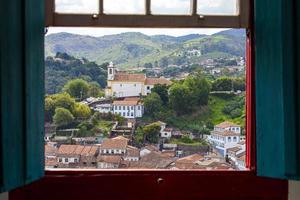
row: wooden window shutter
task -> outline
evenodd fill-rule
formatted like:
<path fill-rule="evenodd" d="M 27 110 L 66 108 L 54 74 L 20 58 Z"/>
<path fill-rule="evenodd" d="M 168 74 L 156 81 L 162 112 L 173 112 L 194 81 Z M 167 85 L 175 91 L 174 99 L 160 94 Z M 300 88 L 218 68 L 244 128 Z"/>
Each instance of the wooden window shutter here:
<path fill-rule="evenodd" d="M 44 134 L 44 68 L 44 1 L 38 0 L 8 0 L 0 2 L 0 22 L 1 26 L 0 37 L 0 90 L 1 96 L 0 103 L 1 105 L 0 110 L 1 114 L 0 125 L 0 192 L 7 191 L 29 183 L 42 177 L 44 173 L 44 144 L 43 140 Z"/>
<path fill-rule="evenodd" d="M 277 0 L 266 0 L 268 1 L 255 0 L 255 29 L 256 85 L 256 127 L 257 149 L 257 172 L 259 176 L 263 176 L 287 179 L 299 179 L 300 175 L 300 92 L 300 67 L 299 63 L 300 55 L 300 48 L 299 13 L 296 12 L 300 9 L 299 2 L 295 1 Z"/>

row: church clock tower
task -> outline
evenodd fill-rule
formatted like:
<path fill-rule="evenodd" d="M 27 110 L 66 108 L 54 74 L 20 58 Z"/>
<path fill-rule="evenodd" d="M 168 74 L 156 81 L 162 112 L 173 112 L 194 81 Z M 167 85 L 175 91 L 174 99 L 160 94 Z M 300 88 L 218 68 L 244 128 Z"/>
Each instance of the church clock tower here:
<path fill-rule="evenodd" d="M 116 72 L 116 70 L 113 63 L 114 62 L 110 62 L 108 68 L 108 73 L 107 71 L 108 75 L 108 78 L 106 79 L 110 80 L 114 80 L 114 76 Z"/>

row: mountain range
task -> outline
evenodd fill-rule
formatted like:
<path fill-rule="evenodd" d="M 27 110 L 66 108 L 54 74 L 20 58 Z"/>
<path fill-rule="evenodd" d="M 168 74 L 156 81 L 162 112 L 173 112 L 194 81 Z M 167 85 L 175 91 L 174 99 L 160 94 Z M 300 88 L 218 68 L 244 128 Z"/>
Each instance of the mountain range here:
<path fill-rule="evenodd" d="M 99 64 L 112 61 L 121 68 L 127 68 L 141 66 L 150 63 L 157 66 L 174 65 L 179 65 L 187 63 L 199 63 L 201 60 L 209 58 L 232 57 L 244 57 L 245 53 L 245 30 L 241 29 L 229 29 L 212 35 L 194 34 L 176 37 L 165 35 L 158 35 L 150 36 L 137 32 L 128 32 L 119 34 L 96 37 L 66 33 L 59 33 L 51 34 L 45 37 L 45 52 L 46 56 L 54 56 L 57 52 L 66 53 L 77 58 L 86 58 Z"/>

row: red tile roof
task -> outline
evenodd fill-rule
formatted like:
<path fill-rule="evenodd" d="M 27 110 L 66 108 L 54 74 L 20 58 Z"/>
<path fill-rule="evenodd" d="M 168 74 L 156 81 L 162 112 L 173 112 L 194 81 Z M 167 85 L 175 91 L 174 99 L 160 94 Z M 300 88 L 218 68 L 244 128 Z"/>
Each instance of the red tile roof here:
<path fill-rule="evenodd" d="M 232 131 L 224 130 L 226 131 L 212 131 L 211 134 L 213 135 L 228 136 L 240 136 L 240 134 L 238 133 L 236 133 Z"/>
<path fill-rule="evenodd" d="M 127 82 L 144 82 L 146 78 L 145 74 L 137 74 L 121 73 L 117 73 L 114 77 L 114 81 Z"/>
<path fill-rule="evenodd" d="M 128 139 L 107 139 L 105 140 L 104 140 L 100 148 L 103 149 L 126 149 L 128 143 Z"/>
<path fill-rule="evenodd" d="M 124 101 L 126 100 L 120 100 L 116 101 L 113 101 L 113 105 L 119 105 L 124 106 L 122 105 L 128 106 L 132 106 L 140 104 L 139 103 L 139 101 L 133 100 L 129 101 L 129 100 Z"/>
<path fill-rule="evenodd" d="M 240 126 L 228 121 L 224 121 L 226 122 L 223 122 L 215 126 L 215 127 L 219 128 L 223 128 L 236 127 L 240 127 Z"/>
<path fill-rule="evenodd" d="M 139 157 L 140 156 L 140 152 L 139 149 L 132 146 L 128 146 L 127 149 L 127 151 L 126 156 L 129 157 Z"/>
<path fill-rule="evenodd" d="M 154 85 L 158 84 L 165 85 L 171 85 L 172 83 L 172 82 L 164 78 L 146 78 L 145 85 Z"/>
<path fill-rule="evenodd" d="M 99 162 L 103 162 L 108 163 L 118 164 L 120 163 L 122 159 L 121 156 L 115 155 L 108 155 L 110 156 L 104 155 L 100 155 L 97 157 L 97 161 Z"/>

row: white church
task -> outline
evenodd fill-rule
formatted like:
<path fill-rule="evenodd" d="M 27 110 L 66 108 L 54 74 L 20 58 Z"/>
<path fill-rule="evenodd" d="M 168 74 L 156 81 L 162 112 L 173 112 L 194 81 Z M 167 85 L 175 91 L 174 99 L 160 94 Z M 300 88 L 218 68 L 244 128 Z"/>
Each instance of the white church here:
<path fill-rule="evenodd" d="M 168 85 L 170 85 L 172 82 L 164 78 L 147 78 L 145 74 L 133 74 L 125 72 L 118 72 L 116 68 L 113 64 L 112 62 L 111 62 L 108 67 L 108 72 L 107 87 L 105 90 L 105 95 L 108 97 L 114 96 L 115 97 L 123 97 L 142 96 L 140 95 L 145 96 L 151 93 L 151 89 L 157 84 Z"/>

